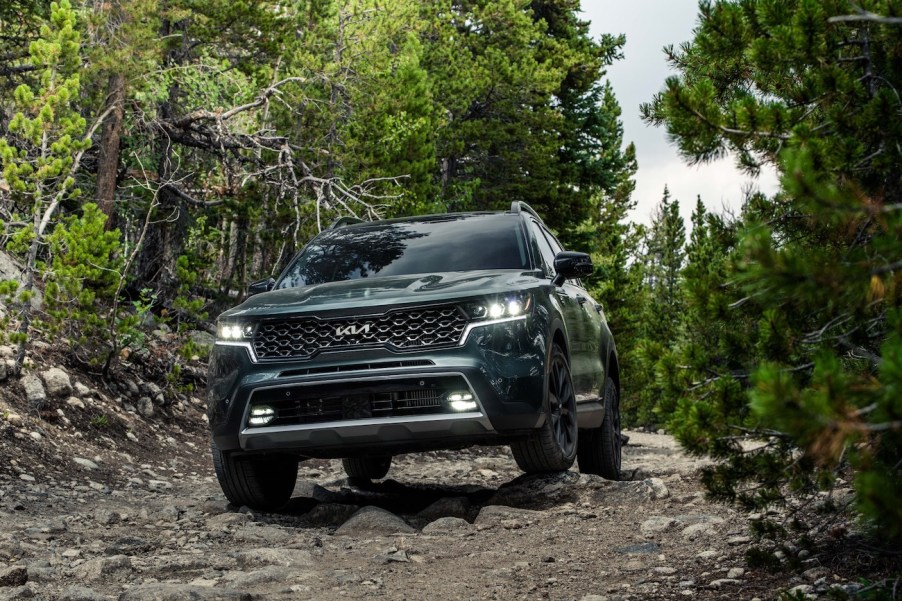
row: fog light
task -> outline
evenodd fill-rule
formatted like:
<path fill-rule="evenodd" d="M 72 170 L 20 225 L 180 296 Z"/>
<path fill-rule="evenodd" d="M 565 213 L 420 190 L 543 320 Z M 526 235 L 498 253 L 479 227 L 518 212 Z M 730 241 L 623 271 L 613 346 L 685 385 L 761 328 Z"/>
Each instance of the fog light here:
<path fill-rule="evenodd" d="M 275 410 L 271 407 L 262 405 L 260 406 L 254 406 L 251 408 L 249 424 L 253 426 L 260 426 L 268 424 L 274 419 L 276 415 Z"/>
<path fill-rule="evenodd" d="M 461 412 L 476 410 L 477 406 L 473 396 L 470 392 L 455 392 L 449 394 L 447 397 L 450 406 L 453 410 Z"/>

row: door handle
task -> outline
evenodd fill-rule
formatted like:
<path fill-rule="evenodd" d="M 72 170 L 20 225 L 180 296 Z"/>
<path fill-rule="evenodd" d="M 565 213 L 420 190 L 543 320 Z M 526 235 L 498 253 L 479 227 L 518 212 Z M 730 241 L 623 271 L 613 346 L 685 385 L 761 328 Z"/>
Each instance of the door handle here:
<path fill-rule="evenodd" d="M 581 305 L 585 304 L 586 303 L 588 299 L 585 297 L 581 295 L 577 295 L 576 298 L 577 302 Z"/>
<path fill-rule="evenodd" d="M 602 313 L 603 309 L 603 308 L 602 304 L 598 303 L 595 303 L 595 310 L 600 314 Z"/>

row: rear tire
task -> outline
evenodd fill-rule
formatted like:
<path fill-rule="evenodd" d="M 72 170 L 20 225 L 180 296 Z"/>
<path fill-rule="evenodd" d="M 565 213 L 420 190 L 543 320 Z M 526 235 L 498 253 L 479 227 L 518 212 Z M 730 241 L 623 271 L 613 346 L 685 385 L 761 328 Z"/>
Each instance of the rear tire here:
<path fill-rule="evenodd" d="M 297 478 L 298 459 L 290 455 L 235 456 L 232 452 L 221 451 L 214 443 L 212 447 L 212 455 L 215 472 L 221 488 L 229 501 L 235 506 L 247 506 L 251 508 L 266 511 L 275 511 L 285 506 L 290 500 Z"/>
<path fill-rule="evenodd" d="M 512 443 L 511 448 L 514 457 L 520 469 L 527 473 L 541 473 L 565 471 L 571 467 L 577 454 L 577 429 L 575 395 L 566 354 L 558 345 L 554 343 L 549 358 L 546 385 L 545 403 L 546 419 L 541 428 L 527 439 Z"/>
<path fill-rule="evenodd" d="M 392 460 L 392 456 L 370 456 L 347 458 L 342 458 L 342 465 L 349 479 L 364 480 L 371 480 L 384 478 L 387 474 L 390 468 Z"/>
<path fill-rule="evenodd" d="M 578 456 L 579 468 L 582 473 L 599 475 L 609 480 L 620 480 L 622 449 L 623 441 L 621 431 L 619 405 L 619 396 L 616 384 L 609 376 L 605 383 L 604 397 L 605 409 L 604 419 L 600 427 L 590 430 L 581 430 L 580 435 Z"/>

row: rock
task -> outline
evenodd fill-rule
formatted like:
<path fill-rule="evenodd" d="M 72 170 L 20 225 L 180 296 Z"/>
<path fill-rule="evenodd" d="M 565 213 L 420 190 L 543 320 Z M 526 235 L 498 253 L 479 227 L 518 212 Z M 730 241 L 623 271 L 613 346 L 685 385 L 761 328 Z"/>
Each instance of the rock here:
<path fill-rule="evenodd" d="M 59 597 L 59 601 L 108 601 L 109 597 L 100 594 L 90 589 L 77 586 L 70 586 L 62 591 Z"/>
<path fill-rule="evenodd" d="M 67 405 L 80 409 L 85 409 L 86 406 L 84 402 L 77 397 L 73 396 L 66 400 Z"/>
<path fill-rule="evenodd" d="M 215 337 L 211 334 L 205 331 L 199 330 L 192 330 L 187 333 L 189 338 L 199 350 L 201 350 L 209 352 L 212 348 L 215 342 Z"/>
<path fill-rule="evenodd" d="M 120 517 L 119 513 L 102 508 L 99 508 L 94 513 L 94 521 L 103 526 L 110 526 L 120 522 Z"/>
<path fill-rule="evenodd" d="M 239 589 L 258 587 L 262 585 L 285 581 L 287 575 L 285 569 L 281 567 L 272 566 L 251 572 L 231 571 L 224 575 L 223 580 L 227 582 L 232 586 Z M 290 574 L 296 574 L 293 569 Z"/>
<path fill-rule="evenodd" d="M 659 551 L 659 547 L 656 543 L 644 543 L 624 546 L 624 547 L 615 548 L 614 551 L 618 553 L 631 555 L 634 554 L 647 554 L 656 553 Z"/>
<path fill-rule="evenodd" d="M 727 539 L 727 543 L 730 545 L 742 545 L 751 542 L 751 538 L 748 536 L 734 536 Z"/>
<path fill-rule="evenodd" d="M 47 395 L 43 383 L 39 377 L 33 374 L 27 374 L 20 379 L 28 401 L 33 408 L 38 408 L 42 407 L 47 398 Z"/>
<path fill-rule="evenodd" d="M 471 524 L 465 520 L 457 517 L 443 517 L 437 519 L 423 527 L 422 532 L 425 534 L 441 534 L 459 531 L 465 531 L 472 528 Z"/>
<path fill-rule="evenodd" d="M 417 514 L 418 517 L 428 521 L 433 521 L 443 517 L 466 518 L 470 511 L 471 505 L 469 501 L 466 497 L 443 497 L 432 503 Z"/>
<path fill-rule="evenodd" d="M 734 579 L 725 578 L 723 579 L 718 579 L 710 582 L 709 586 L 713 588 L 719 588 L 725 585 L 735 584 L 739 584 L 739 581 Z"/>
<path fill-rule="evenodd" d="M 160 583 L 153 583 L 135 586 L 124 592 L 118 597 L 118 601 L 254 601 L 250 593 L 216 587 L 209 587 L 180 584 Z"/>
<path fill-rule="evenodd" d="M 651 493 L 650 495 L 652 499 L 659 499 L 666 498 L 670 496 L 669 490 L 661 479 L 657 478 L 650 478 L 642 482 L 650 489 Z"/>
<path fill-rule="evenodd" d="M 7 365 L 5 361 L 0 361 L 0 381 L 6 380 L 9 375 L 9 371 Z"/>
<path fill-rule="evenodd" d="M 90 560 L 76 567 L 73 571 L 76 577 L 82 580 L 89 581 L 97 581 L 102 579 L 106 579 L 118 573 L 131 571 L 132 567 L 130 558 L 124 555 L 116 555 L 114 556 Z"/>
<path fill-rule="evenodd" d="M 809 582 L 814 583 L 818 580 L 822 578 L 830 576 L 831 572 L 827 568 L 821 567 L 814 567 L 806 570 L 802 573 L 802 577 Z"/>
<path fill-rule="evenodd" d="M 653 568 L 652 571 L 654 574 L 665 575 L 672 575 L 679 571 L 675 568 L 667 566 L 659 566 Z"/>
<path fill-rule="evenodd" d="M 106 547 L 103 552 L 107 555 L 134 555 L 148 551 L 153 548 L 152 544 L 144 539 L 131 536 L 127 536 L 118 539 Z M 114 512 L 105 512 L 116 520 L 120 519 L 119 513 Z M 98 511 L 95 515 L 95 520 L 105 519 Z"/>
<path fill-rule="evenodd" d="M 788 592 L 792 594 L 801 594 L 806 595 L 810 593 L 814 592 L 814 587 L 810 585 L 806 584 L 802 584 L 791 588 Z"/>
<path fill-rule="evenodd" d="M 312 525 L 319 526 L 331 526 L 336 527 L 344 523 L 361 508 L 356 505 L 348 505 L 336 503 L 321 503 L 315 507 L 304 516 L 307 521 Z"/>
<path fill-rule="evenodd" d="M 511 507 L 499 505 L 489 505 L 482 508 L 473 523 L 480 526 L 500 524 L 503 520 L 518 519 L 529 521 L 536 520 L 541 516 L 541 512 L 532 510 Z"/>
<path fill-rule="evenodd" d="M 98 465 L 92 461 L 88 459 L 79 457 L 74 457 L 73 462 L 85 468 L 90 470 L 94 470 L 98 469 Z"/>
<path fill-rule="evenodd" d="M 410 563 L 410 558 L 405 550 L 397 550 L 386 555 L 385 560 L 386 563 Z"/>
<path fill-rule="evenodd" d="M 155 408 L 151 398 L 147 396 L 144 396 L 139 398 L 136 404 L 136 408 L 138 413 L 143 417 L 148 418 L 152 418 L 155 413 Z"/>
<path fill-rule="evenodd" d="M 236 531 L 233 536 L 235 540 L 254 543 L 263 543 L 267 545 L 276 545 L 290 541 L 295 536 L 290 532 L 279 527 L 264 525 L 249 524 L 244 527 Z"/>
<path fill-rule="evenodd" d="M 0 569 L 0 587 L 14 587 L 24 585 L 28 579 L 27 567 L 20 565 L 16 565 L 8 568 Z"/>
<path fill-rule="evenodd" d="M 589 594 L 584 596 L 580 598 L 580 601 L 610 601 L 610 597 L 602 595 Z"/>
<path fill-rule="evenodd" d="M 154 382 L 144 382 L 141 387 L 151 399 L 155 406 L 165 406 L 165 396 L 162 389 Z"/>
<path fill-rule="evenodd" d="M 15 280 L 22 286 L 24 282 L 22 275 L 23 270 L 19 263 L 8 254 L 4 252 L 0 252 L 0 280 Z M 31 305 L 34 310 L 39 310 L 42 305 L 42 292 L 36 287 L 32 289 Z"/>
<path fill-rule="evenodd" d="M 647 535 L 666 531 L 678 523 L 676 520 L 672 518 L 663 516 L 656 516 L 643 521 L 640 526 L 640 530 L 643 535 Z"/>
<path fill-rule="evenodd" d="M 7 589 L 4 591 L 0 591 L 0 598 L 3 601 L 11 601 L 23 599 L 29 599 L 36 598 L 37 594 L 35 588 L 29 583 L 24 584 L 26 585 Z"/>
<path fill-rule="evenodd" d="M 727 574 L 727 579 L 737 579 L 743 577 L 745 573 L 745 569 L 738 567 L 734 567 L 729 570 Z"/>
<path fill-rule="evenodd" d="M 226 527 L 250 522 L 253 518 L 249 514 L 233 513 L 222 513 L 224 514 L 217 515 L 206 520 L 206 528 L 209 530 L 220 530 Z"/>
<path fill-rule="evenodd" d="M 265 566 L 276 566 L 291 567 L 308 566 L 312 565 L 313 559 L 311 553 L 305 550 L 300 549 L 282 548 L 257 548 L 246 551 L 239 552 L 236 556 L 239 566 L 244 569 Z"/>
<path fill-rule="evenodd" d="M 577 495 L 583 488 L 583 484 L 592 478 L 604 481 L 600 477 L 596 476 L 587 477 L 577 473 L 568 471 L 566 472 L 522 475 L 514 480 L 501 486 L 489 500 L 489 505 L 532 505 L 546 503 L 550 500 L 556 503 L 576 500 Z"/>
<path fill-rule="evenodd" d="M 375 535 L 389 535 L 399 533 L 412 533 L 416 531 L 399 517 L 383 509 L 373 506 L 366 506 L 359 510 L 335 531 L 335 536 L 350 536 L 362 534 Z"/>
<path fill-rule="evenodd" d="M 715 536 L 717 533 L 713 526 L 709 523 L 696 523 L 698 524 L 693 524 L 687 527 L 682 530 L 682 537 L 692 540 L 699 538 Z"/>
<path fill-rule="evenodd" d="M 93 391 L 89 387 L 85 385 L 80 382 L 75 382 L 74 387 L 75 394 L 79 397 L 90 397 L 94 395 Z"/>
<path fill-rule="evenodd" d="M 46 386 L 46 390 L 51 397 L 60 398 L 69 396 L 72 392 L 72 386 L 68 373 L 57 367 L 53 367 L 41 373 L 41 376 Z"/>

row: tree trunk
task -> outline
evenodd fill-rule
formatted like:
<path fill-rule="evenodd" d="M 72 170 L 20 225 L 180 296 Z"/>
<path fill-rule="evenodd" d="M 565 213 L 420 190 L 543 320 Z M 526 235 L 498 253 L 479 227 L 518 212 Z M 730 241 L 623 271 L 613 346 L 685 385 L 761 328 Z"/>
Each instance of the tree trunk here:
<path fill-rule="evenodd" d="M 107 216 L 106 229 L 113 229 L 115 218 L 115 196 L 120 154 L 120 140 L 123 124 L 124 113 L 125 79 L 124 74 L 116 73 L 109 76 L 107 91 L 107 105 L 111 110 L 103 124 L 99 148 L 96 195 L 95 199 L 99 208 Z"/>

